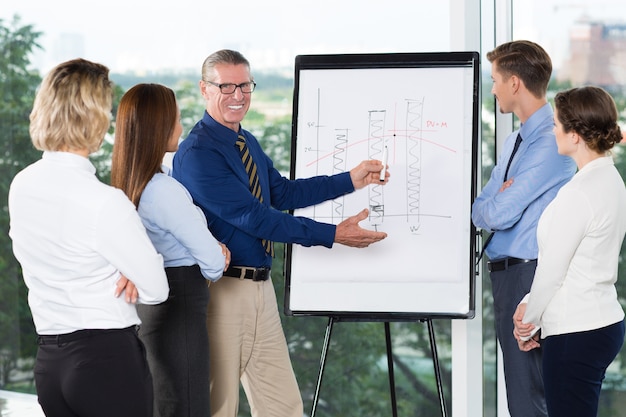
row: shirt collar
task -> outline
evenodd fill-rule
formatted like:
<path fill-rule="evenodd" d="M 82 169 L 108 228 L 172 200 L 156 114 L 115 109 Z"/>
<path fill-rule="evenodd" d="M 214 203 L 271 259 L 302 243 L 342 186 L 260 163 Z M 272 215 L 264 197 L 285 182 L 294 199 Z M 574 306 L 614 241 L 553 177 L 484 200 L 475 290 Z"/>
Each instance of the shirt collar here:
<path fill-rule="evenodd" d="M 91 174 L 96 174 L 96 169 L 89 159 L 79 155 L 70 152 L 52 151 L 43 151 L 42 159 L 48 162 L 61 165 L 68 167 L 74 167 L 88 172 Z"/>
<path fill-rule="evenodd" d="M 240 124 L 239 132 L 235 132 L 231 129 L 225 126 L 218 122 L 210 116 L 206 110 L 205 110 L 202 122 L 208 128 L 216 133 L 219 138 L 232 143 L 234 147 L 239 134 L 246 136 L 244 131 Z"/>
<path fill-rule="evenodd" d="M 589 162 L 579 170 L 579 173 L 583 172 L 587 172 L 599 167 L 614 165 L 613 157 L 609 154 L 597 158 Z"/>
<path fill-rule="evenodd" d="M 550 103 L 546 103 L 536 111 L 528 118 L 526 122 L 521 125 L 519 132 L 524 140 L 529 139 L 533 137 L 536 130 L 541 128 L 547 124 L 545 123 L 550 123 L 550 125 L 553 125 L 553 121 L 554 115 L 552 107 Z"/>

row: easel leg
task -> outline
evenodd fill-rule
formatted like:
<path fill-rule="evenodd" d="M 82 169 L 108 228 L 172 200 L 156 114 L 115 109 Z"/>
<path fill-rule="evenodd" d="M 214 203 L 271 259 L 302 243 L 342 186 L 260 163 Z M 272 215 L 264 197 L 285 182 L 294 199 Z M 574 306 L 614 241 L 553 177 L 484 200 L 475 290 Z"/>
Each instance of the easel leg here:
<path fill-rule="evenodd" d="M 330 317 L 326 328 L 325 337 L 320 360 L 320 369 L 318 374 L 318 378 L 315 392 L 313 402 L 311 413 L 311 417 L 315 417 L 315 414 L 319 397 L 321 385 L 326 359 L 327 354 L 334 321 L 333 317 Z"/>
<path fill-rule="evenodd" d="M 436 381 L 440 404 L 441 407 L 442 417 L 446 417 L 447 413 L 446 412 L 445 402 L 444 398 L 442 385 L 441 374 L 438 357 L 435 339 L 433 324 L 431 319 L 426 319 L 428 327 L 430 343 Z"/>
<path fill-rule="evenodd" d="M 384 322 L 385 330 L 386 345 L 387 353 L 387 357 L 389 378 L 390 392 L 391 396 L 392 416 L 397 417 L 397 405 L 396 398 L 395 381 L 393 359 L 392 350 L 392 346 L 390 332 L 390 326 L 389 322 Z"/>

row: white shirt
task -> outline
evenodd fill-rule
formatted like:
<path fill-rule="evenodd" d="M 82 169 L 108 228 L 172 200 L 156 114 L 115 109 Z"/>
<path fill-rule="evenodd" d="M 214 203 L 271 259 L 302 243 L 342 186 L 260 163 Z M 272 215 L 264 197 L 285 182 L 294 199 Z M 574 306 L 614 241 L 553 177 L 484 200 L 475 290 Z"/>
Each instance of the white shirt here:
<path fill-rule="evenodd" d="M 625 315 L 618 301 L 615 285 L 617 278 L 619 253 L 626 230 L 626 190 L 623 181 L 615 167 L 611 157 L 607 156 L 588 162 L 559 192 L 543 213 L 539 221 L 537 235 L 539 246 L 538 264 L 530 293 L 525 298 L 528 302 L 523 322 L 542 327 L 542 338 L 553 335 L 598 329 L 621 321 Z"/>
<path fill-rule="evenodd" d="M 44 152 L 42 158 L 16 175 L 9 190 L 10 236 L 13 241 L 13 251 L 22 268 L 25 282 L 29 290 L 28 300 L 38 334 L 63 334 L 82 329 L 124 328 L 140 323 L 135 306 L 126 302 L 123 295 L 117 298 L 113 295 L 121 272 L 137 286 L 140 303 L 155 304 L 167 299 L 169 291 L 161 257 L 153 247 L 134 207 L 122 191 L 101 183 L 95 175 L 95 168 L 87 158 L 67 152 Z"/>
<path fill-rule="evenodd" d="M 184 186 L 173 178 L 163 173 L 158 173 L 153 176 L 142 193 L 138 207 L 138 212 L 153 244 L 157 251 L 163 255 L 165 267 L 169 267 L 199 265 L 202 275 L 207 279 L 215 281 L 222 276 L 225 264 L 225 257 L 220 246 L 207 227 L 207 221 L 201 209 L 194 205 L 192 198 Z"/>

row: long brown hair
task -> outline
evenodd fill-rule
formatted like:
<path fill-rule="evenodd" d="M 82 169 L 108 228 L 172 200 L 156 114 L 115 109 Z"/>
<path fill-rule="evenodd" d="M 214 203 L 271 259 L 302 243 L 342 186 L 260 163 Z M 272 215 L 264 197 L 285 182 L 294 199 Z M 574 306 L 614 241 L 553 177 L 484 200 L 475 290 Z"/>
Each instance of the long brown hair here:
<path fill-rule="evenodd" d="M 116 120 L 111 172 L 111 185 L 124 191 L 137 208 L 142 193 L 150 179 L 158 172 L 162 172 L 161 167 L 162 161 L 167 149 L 167 145 L 173 133 L 178 116 L 178 110 L 174 93 L 170 88 L 157 84 L 137 84 L 126 92 L 119 103 Z"/>

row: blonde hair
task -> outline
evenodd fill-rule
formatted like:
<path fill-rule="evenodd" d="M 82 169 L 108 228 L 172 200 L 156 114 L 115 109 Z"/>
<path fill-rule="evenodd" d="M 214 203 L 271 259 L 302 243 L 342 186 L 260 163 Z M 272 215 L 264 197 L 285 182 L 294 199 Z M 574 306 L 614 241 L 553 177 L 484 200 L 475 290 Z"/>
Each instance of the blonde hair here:
<path fill-rule="evenodd" d="M 90 154 L 98 150 L 110 125 L 113 96 L 113 86 L 108 77 L 109 70 L 106 66 L 81 59 L 74 59 L 58 65 L 45 77 L 36 95 L 30 118 L 30 134 L 33 145 L 39 150 L 49 151 L 80 150 L 87 149 Z"/>

